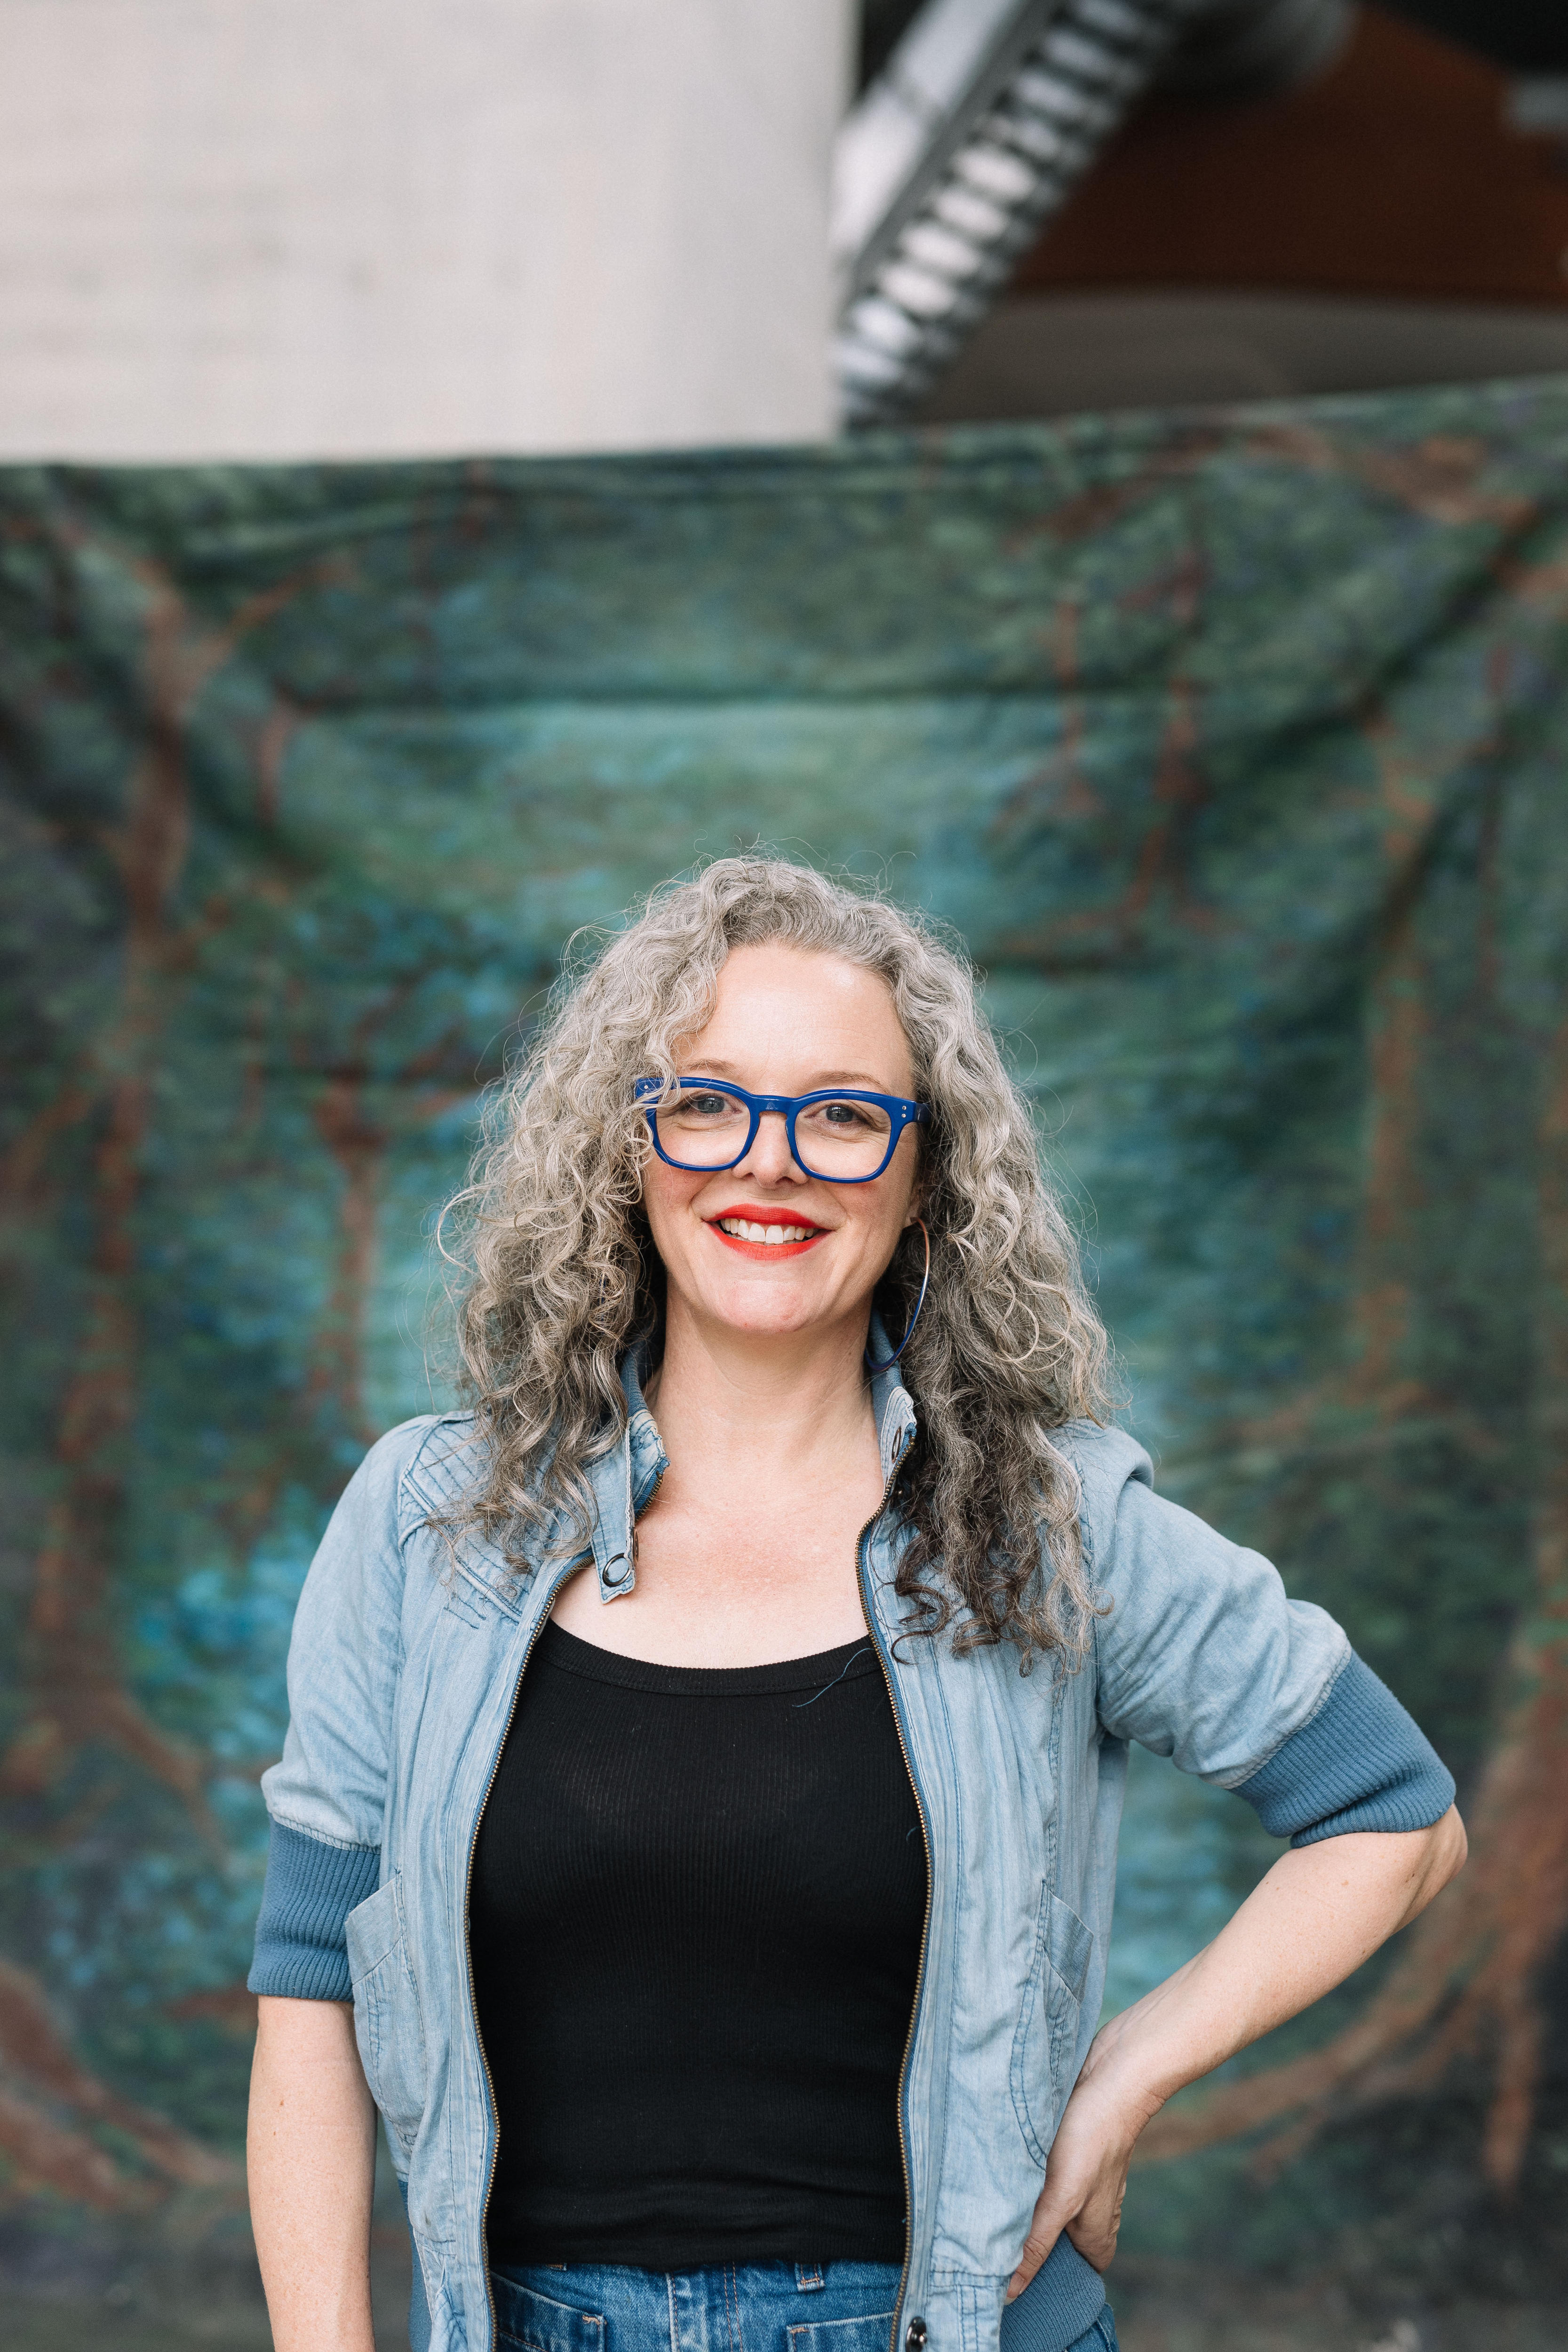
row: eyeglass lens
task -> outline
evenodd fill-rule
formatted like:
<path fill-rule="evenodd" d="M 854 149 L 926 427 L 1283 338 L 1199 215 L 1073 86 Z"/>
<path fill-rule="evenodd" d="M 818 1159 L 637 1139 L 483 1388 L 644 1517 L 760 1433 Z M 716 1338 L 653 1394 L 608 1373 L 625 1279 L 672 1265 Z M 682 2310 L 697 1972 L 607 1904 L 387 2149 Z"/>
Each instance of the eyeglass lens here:
<path fill-rule="evenodd" d="M 824 1099 L 804 1107 L 795 1118 L 796 1159 L 805 1171 L 828 1181 L 847 1181 L 876 1174 L 889 1153 L 891 1122 L 887 1112 L 876 1104 L 849 1097 Z M 689 1170 L 716 1169 L 733 1163 L 744 1150 L 750 1115 L 745 1103 L 721 1087 L 686 1087 L 657 1111 L 659 1139 L 670 1160 Z"/>

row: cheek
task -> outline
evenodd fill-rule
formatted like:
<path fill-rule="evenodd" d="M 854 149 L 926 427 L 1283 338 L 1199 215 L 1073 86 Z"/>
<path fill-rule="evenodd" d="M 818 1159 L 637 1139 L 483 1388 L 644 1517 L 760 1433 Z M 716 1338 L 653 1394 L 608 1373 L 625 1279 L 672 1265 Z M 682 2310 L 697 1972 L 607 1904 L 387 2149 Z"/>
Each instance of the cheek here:
<path fill-rule="evenodd" d="M 868 1201 L 851 1212 L 851 1222 L 865 1256 L 884 1262 L 891 1258 L 910 1210 L 906 1189 L 900 1185 L 890 1193 L 875 1201 Z"/>
<path fill-rule="evenodd" d="M 643 1174 L 642 1201 L 657 1244 L 676 1240 L 679 1233 L 681 1214 L 706 1180 L 687 1176 L 655 1160 Z"/>
<path fill-rule="evenodd" d="M 912 1215 L 919 1213 L 921 1205 L 921 1171 L 917 1144 L 913 1149 L 906 1142 L 877 1189 L 882 1195 L 881 1209 L 892 1230 L 900 1230 Z"/>

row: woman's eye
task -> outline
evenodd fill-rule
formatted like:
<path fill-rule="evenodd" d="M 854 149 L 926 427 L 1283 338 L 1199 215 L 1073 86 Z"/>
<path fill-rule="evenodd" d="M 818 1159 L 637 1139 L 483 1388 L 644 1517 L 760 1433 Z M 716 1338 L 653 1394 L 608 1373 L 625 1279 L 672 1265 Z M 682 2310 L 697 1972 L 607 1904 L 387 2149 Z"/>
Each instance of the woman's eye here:
<path fill-rule="evenodd" d="M 842 1129 L 860 1129 L 871 1124 L 863 1107 L 849 1102 L 837 1101 L 821 1107 L 820 1117 L 823 1122 Z"/>
<path fill-rule="evenodd" d="M 679 1106 L 681 1112 L 709 1118 L 722 1117 L 733 1110 L 735 1107 L 728 1097 L 715 1093 L 690 1093 L 680 1096 Z"/>

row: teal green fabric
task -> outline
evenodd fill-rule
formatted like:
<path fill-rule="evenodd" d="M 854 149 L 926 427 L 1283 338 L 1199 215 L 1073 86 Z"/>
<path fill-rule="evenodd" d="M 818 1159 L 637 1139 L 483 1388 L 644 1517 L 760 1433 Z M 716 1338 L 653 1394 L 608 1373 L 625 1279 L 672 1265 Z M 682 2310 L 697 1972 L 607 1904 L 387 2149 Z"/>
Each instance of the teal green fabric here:
<path fill-rule="evenodd" d="M 18 2100 L 58 2135 L 50 2194 L 158 2195 L 237 2135 L 245 2064 L 242 1993 L 266 1842 L 257 1777 L 280 1744 L 289 1610 L 326 1511 L 372 1435 L 445 1393 L 431 1210 L 461 1179 L 479 1091 L 542 1004 L 574 936 L 698 858 L 756 842 L 877 881 L 949 922 L 976 954 L 1117 1336 L 1130 1421 L 1156 1451 L 1162 1486 L 1278 1559 L 1294 1591 L 1324 1601 L 1474 1791 L 1517 1702 L 1549 1727 L 1562 1661 L 1560 1420 L 1568 1399 L 1568 1059 L 1563 972 L 1568 936 L 1568 383 L 1542 382 L 1231 412 L 922 434 L 809 450 L 367 467 L 0 472 L 0 698 L 7 1336 L 0 1946 L 79 2072 L 46 2082 L 6 2043 Z M 1116 1964 L 1122 1995 L 1189 1951 L 1274 1850 L 1246 1811 L 1136 1777 Z M 1226 2231 L 1238 2189 L 1227 2173 L 1192 2230 Z M 24 2127 L 0 2119 L 0 2158 L 37 2189 L 20 2153 Z"/>

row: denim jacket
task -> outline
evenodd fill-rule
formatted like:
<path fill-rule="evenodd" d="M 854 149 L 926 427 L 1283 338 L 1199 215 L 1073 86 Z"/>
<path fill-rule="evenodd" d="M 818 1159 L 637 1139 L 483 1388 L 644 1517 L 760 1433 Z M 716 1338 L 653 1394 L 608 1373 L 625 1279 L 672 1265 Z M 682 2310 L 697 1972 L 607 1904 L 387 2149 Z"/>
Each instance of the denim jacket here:
<path fill-rule="evenodd" d="M 1008 1643 L 955 1655 L 948 1640 L 910 1636 L 894 1583 L 900 1533 L 889 1511 L 861 1539 L 859 1578 L 927 1839 L 930 1895 L 915 2010 L 898 2098 L 909 2196 L 908 2248 L 889 2352 L 1059 2352 L 1092 2324 L 1105 2298 L 1100 2277 L 1063 2237 L 1027 2293 L 1003 2310 L 1055 2131 L 1095 2032 L 1104 1981 L 1129 1741 L 1250 1800 L 1268 1829 L 1299 1843 L 1351 1830 L 1421 1828 L 1447 1810 L 1454 1785 L 1419 1732 L 1321 1609 L 1289 1599 L 1273 1567 L 1153 1494 L 1149 1457 L 1121 1431 L 1079 1423 L 1058 1433 L 1079 1475 L 1083 1550 L 1099 1606 L 1089 1659 L 1076 1673 L 1021 1672 Z M 626 1364 L 627 1429 L 595 1465 L 592 1548 L 552 1559 L 547 1534 L 521 1578 L 494 1548 L 433 1529 L 477 1475 L 472 1426 L 464 1415 L 408 1422 L 375 1444 L 340 1502 L 300 1596 L 289 1661 L 290 1722 L 283 1758 L 263 1779 L 272 1838 L 251 1990 L 353 2002 L 357 2043 L 405 2191 L 416 2257 L 414 2342 L 437 2352 L 494 2352 L 484 2227 L 497 2125 L 476 2019 L 467 1938 L 468 1882 L 479 1822 L 531 1645 L 566 1578 L 590 1563 L 605 1602 L 633 1586 L 633 1525 L 666 1465 L 632 1360 Z M 872 1383 L 881 1464 L 889 1487 L 916 1433 L 915 1407 L 895 1371 Z"/>

